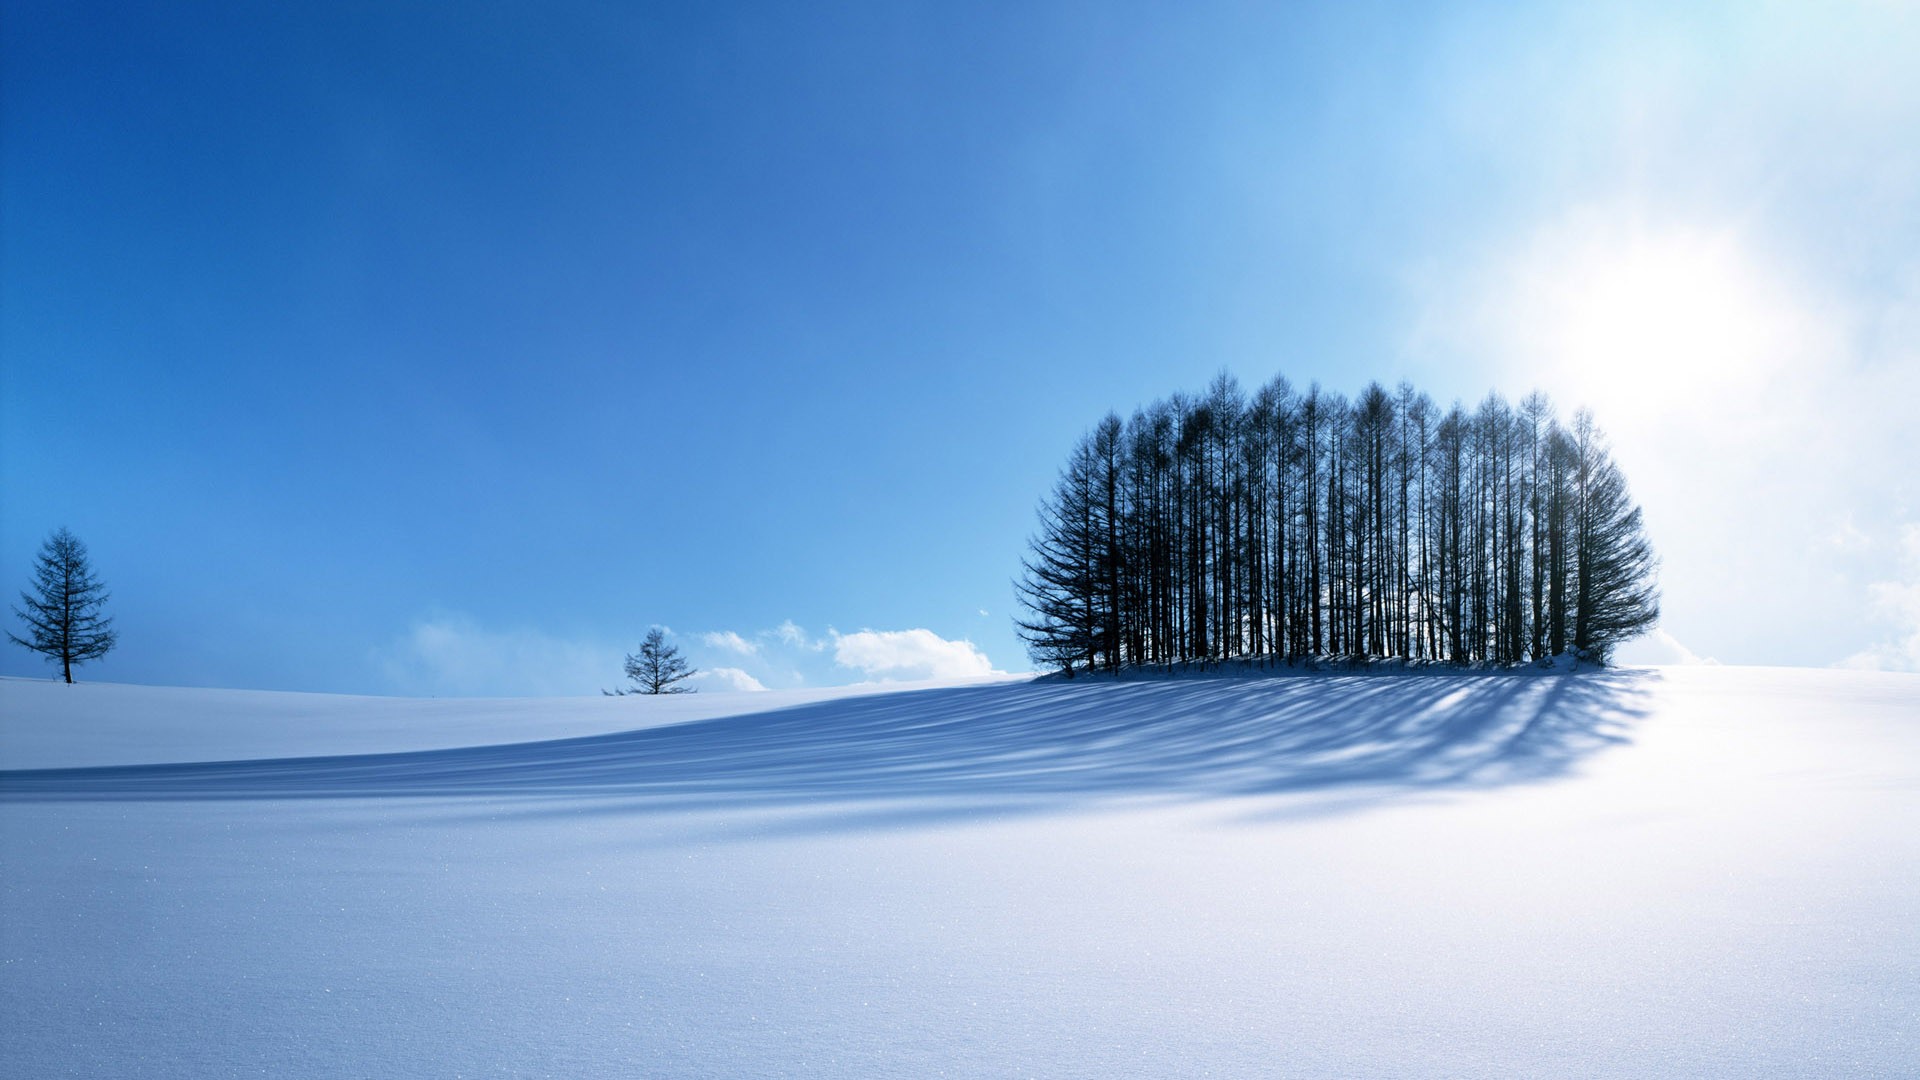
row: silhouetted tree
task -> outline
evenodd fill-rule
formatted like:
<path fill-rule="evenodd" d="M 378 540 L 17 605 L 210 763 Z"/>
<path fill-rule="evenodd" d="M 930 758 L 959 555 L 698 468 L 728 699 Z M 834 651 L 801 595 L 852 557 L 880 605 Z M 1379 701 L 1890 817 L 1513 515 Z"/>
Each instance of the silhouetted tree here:
<path fill-rule="evenodd" d="M 1077 662 L 1089 670 L 1096 664 L 1106 625 L 1102 610 L 1109 559 L 1103 555 L 1105 529 L 1096 519 L 1096 499 L 1101 497 L 1094 437 L 1086 437 L 1077 445 L 1050 498 L 1039 507 L 1040 529 L 1030 540 L 1031 554 L 1022 561 L 1022 575 L 1014 587 L 1032 617 L 1016 620 L 1016 628 L 1034 661 L 1072 675 Z"/>
<path fill-rule="evenodd" d="M 639 694 L 651 695 L 674 694 L 694 692 L 693 688 L 676 685 L 699 672 L 690 667 L 677 648 L 666 641 L 665 633 L 659 626 L 650 629 L 637 654 L 626 655 L 624 671 L 634 686 L 602 692 L 614 695 Z"/>
<path fill-rule="evenodd" d="M 1654 580 L 1655 559 L 1641 527 L 1641 509 L 1629 500 L 1624 477 L 1605 453 L 1604 441 L 1587 410 L 1575 414 L 1573 431 L 1576 538 L 1574 543 L 1577 583 L 1573 645 L 1576 656 L 1605 664 L 1616 644 L 1651 628 L 1658 618 L 1658 595 Z"/>
<path fill-rule="evenodd" d="M 22 605 L 12 611 L 28 625 L 27 639 L 8 633 L 8 639 L 59 663 L 66 683 L 73 683 L 72 667 L 103 656 L 115 646 L 118 637 L 111 627 L 112 619 L 101 613 L 110 595 L 92 571 L 85 545 L 63 527 L 47 538 L 36 560 L 33 590 L 21 592 Z"/>
<path fill-rule="evenodd" d="M 1615 644 L 1649 628 L 1657 610 L 1653 558 L 1635 509 L 1589 415 L 1563 429 L 1544 395 L 1529 396 L 1518 409 L 1492 394 L 1471 412 L 1457 403 L 1444 412 L 1410 386 L 1367 386 L 1353 402 L 1312 385 L 1299 394 L 1281 377 L 1249 397 L 1224 373 L 1199 397 L 1178 394 L 1135 412 L 1125 424 L 1111 414 L 1078 442 L 1040 516 L 1016 589 L 1029 614 L 1015 622 L 1035 661 L 1065 671 L 1240 657 L 1397 657 L 1514 663 L 1568 652 L 1603 661 Z"/>

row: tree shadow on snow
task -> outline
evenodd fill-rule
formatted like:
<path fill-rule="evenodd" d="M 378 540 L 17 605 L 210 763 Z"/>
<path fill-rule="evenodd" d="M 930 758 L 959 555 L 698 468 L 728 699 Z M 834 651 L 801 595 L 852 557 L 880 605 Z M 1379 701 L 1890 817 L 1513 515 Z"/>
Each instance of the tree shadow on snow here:
<path fill-rule="evenodd" d="M 1144 797 L 1188 800 L 1310 792 L 1383 794 L 1494 786 L 1563 776 L 1598 749 L 1625 742 L 1629 726 L 1642 715 L 1651 672 L 1531 673 L 1352 675 L 1012 683 L 854 698 L 618 734 L 529 743 L 392 754 L 0 772 L 0 801 L 280 799 L 451 797 L 554 800 L 555 813 L 591 809 L 630 813 L 800 807 L 833 811 L 821 828 L 890 827 L 961 816 L 1065 810 L 1099 801 Z"/>

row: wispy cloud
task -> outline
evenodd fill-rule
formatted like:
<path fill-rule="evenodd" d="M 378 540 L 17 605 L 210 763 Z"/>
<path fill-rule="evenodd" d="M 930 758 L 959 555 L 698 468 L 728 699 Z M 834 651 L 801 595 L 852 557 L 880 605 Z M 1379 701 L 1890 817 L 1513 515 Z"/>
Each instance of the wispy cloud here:
<path fill-rule="evenodd" d="M 708 647 L 748 657 L 756 655 L 760 648 L 753 642 L 749 641 L 732 630 L 704 633 L 700 638 Z"/>
<path fill-rule="evenodd" d="M 1890 631 L 1887 637 L 1869 648 L 1844 659 L 1837 666 L 1875 670 L 1920 671 L 1920 523 L 1906 523 L 1900 533 L 1900 574 L 1897 578 L 1873 583 L 1868 588 L 1871 609 L 1876 620 Z"/>
<path fill-rule="evenodd" d="M 440 614 L 416 620 L 398 640 L 374 658 L 392 691 L 408 695 L 465 696 L 557 696 L 593 694 L 618 679 L 624 655 L 617 646 L 560 638 L 530 629 L 491 630 L 464 614 Z"/>
<path fill-rule="evenodd" d="M 715 667 L 699 671 L 690 681 L 701 684 L 702 689 L 737 692 L 760 692 L 769 689 L 756 678 L 741 668 L 733 667 Z"/>
<path fill-rule="evenodd" d="M 1712 657 L 1701 656 L 1663 628 L 1657 627 L 1645 636 L 1626 643 L 1615 655 L 1615 661 L 1623 665 L 1714 665 L 1720 662 Z"/>
<path fill-rule="evenodd" d="M 783 645 L 810 651 L 822 651 L 828 642 L 824 639 L 814 639 L 792 620 L 785 620 L 777 627 L 763 635 Z"/>

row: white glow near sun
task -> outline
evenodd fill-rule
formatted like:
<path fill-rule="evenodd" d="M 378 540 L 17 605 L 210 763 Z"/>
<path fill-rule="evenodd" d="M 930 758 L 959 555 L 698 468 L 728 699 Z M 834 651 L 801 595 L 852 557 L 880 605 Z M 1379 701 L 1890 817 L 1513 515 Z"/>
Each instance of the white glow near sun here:
<path fill-rule="evenodd" d="M 1617 236 L 1589 228 L 1553 237 L 1530 253 L 1511 297 L 1516 308 L 1506 314 L 1521 330 L 1516 355 L 1565 407 L 1589 404 L 1610 428 L 1649 424 L 1773 377 L 1804 343 L 1798 308 L 1730 234 L 1682 232 Z"/>

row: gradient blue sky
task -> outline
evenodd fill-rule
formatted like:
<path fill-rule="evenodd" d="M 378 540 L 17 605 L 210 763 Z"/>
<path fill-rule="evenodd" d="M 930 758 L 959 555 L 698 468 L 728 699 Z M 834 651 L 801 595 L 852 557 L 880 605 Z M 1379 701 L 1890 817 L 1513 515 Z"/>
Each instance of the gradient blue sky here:
<path fill-rule="evenodd" d="M 1920 507 L 1911 473 L 1920 365 L 1920 23 L 1914 5 L 1117 4 L 817 5 L 0 3 L 0 560 L 11 595 L 50 529 L 72 527 L 113 589 L 122 646 L 81 676 L 116 681 L 386 693 L 589 693 L 617 682 L 619 656 L 658 622 L 724 685 L 796 685 L 1028 665 L 1010 626 L 1012 580 L 1036 504 L 1072 441 L 1097 418 L 1230 372 L 1253 385 L 1278 372 L 1344 392 L 1406 377 L 1444 401 L 1540 388 L 1599 412 L 1666 562 L 1664 630 L 1629 659 L 1920 666 Z M 37 657 L 8 648 L 0 674 L 44 674 Z"/>

